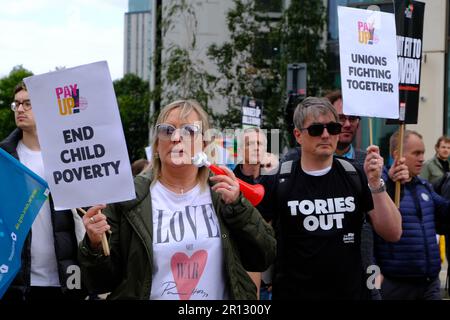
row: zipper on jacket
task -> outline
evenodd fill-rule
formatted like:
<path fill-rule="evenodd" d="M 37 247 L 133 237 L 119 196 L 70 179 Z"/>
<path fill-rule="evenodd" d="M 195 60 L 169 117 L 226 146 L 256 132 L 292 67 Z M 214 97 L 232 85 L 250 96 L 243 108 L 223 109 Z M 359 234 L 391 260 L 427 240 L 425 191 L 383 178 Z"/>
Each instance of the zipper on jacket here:
<path fill-rule="evenodd" d="M 431 274 L 430 273 L 429 248 L 428 239 L 425 231 L 422 208 L 421 208 L 417 193 L 417 185 L 412 185 L 412 189 L 411 191 L 417 214 L 420 219 L 420 224 L 422 232 L 424 238 L 425 256 L 426 262 L 425 260 L 426 266 L 426 275 L 427 277 Z"/>

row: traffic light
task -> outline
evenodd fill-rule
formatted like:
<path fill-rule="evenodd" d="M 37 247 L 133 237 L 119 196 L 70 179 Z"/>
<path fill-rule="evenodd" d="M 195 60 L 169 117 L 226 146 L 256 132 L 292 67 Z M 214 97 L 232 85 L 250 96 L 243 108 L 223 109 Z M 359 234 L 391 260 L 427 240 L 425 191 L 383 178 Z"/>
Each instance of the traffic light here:
<path fill-rule="evenodd" d="M 287 71 L 287 84 L 286 82 L 287 94 L 288 96 L 292 94 L 306 96 L 307 82 L 307 63 L 294 63 L 288 64 Z"/>
<path fill-rule="evenodd" d="M 306 97 L 307 91 L 307 63 L 294 63 L 288 64 L 287 73 L 287 81 L 286 85 L 287 91 L 287 101 L 285 109 L 285 122 L 287 125 L 288 131 L 287 135 L 288 137 L 289 147 L 294 147 L 296 144 L 293 134 L 294 125 L 293 122 L 293 116 L 295 109 L 300 102 Z"/>

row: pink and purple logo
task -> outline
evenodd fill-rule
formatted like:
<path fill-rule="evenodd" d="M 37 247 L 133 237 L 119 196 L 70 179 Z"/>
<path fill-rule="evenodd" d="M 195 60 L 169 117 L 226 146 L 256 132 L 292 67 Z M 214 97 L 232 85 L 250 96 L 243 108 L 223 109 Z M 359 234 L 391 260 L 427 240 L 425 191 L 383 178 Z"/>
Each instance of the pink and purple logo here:
<path fill-rule="evenodd" d="M 369 23 L 361 21 L 357 21 L 358 33 L 358 39 L 359 43 L 370 45 L 371 45 L 375 44 L 379 42 L 379 38 L 376 36 L 374 23 Z"/>
<path fill-rule="evenodd" d="M 81 110 L 85 110 L 88 106 L 86 98 L 80 96 L 80 91 L 77 84 L 71 84 L 64 86 L 55 88 L 56 98 L 57 96 L 57 102 L 59 110 L 59 114 L 64 116 L 67 115 L 71 115 L 75 114 L 80 113 Z"/>

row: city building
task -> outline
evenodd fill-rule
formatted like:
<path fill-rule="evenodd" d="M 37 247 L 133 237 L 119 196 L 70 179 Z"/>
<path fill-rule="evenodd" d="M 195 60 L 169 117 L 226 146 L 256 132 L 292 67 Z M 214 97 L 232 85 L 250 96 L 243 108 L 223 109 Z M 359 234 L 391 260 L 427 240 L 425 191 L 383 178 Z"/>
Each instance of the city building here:
<path fill-rule="evenodd" d="M 124 74 L 132 73 L 137 75 L 142 79 L 151 82 L 152 72 L 152 52 L 154 51 L 153 2 L 152 0 L 129 0 L 128 5 L 128 11 L 125 15 L 124 22 Z"/>
<path fill-rule="evenodd" d="M 426 158 L 433 156 L 435 140 L 442 134 L 450 135 L 449 78 L 450 57 L 448 53 L 449 33 L 449 4 L 447 0 L 422 0 L 425 4 L 425 9 L 419 114 L 417 125 L 407 125 L 408 129 L 416 130 L 423 134 L 426 147 Z M 155 46 L 155 40 L 158 36 L 156 29 L 156 18 L 157 6 L 163 6 L 166 1 L 138 0 L 129 0 L 129 11 L 125 16 L 125 56 L 124 65 L 125 73 L 132 72 L 151 82 L 149 87 L 154 88 L 156 74 L 152 57 Z M 229 39 L 226 14 L 233 5 L 233 0 L 205 0 L 193 2 L 198 22 L 196 36 L 197 46 L 194 55 L 197 60 L 203 61 L 203 68 L 213 73 L 216 67 L 207 57 L 207 49 L 212 43 L 220 44 Z M 329 71 L 336 88 L 340 88 L 339 61 L 339 43 L 337 25 L 337 5 L 365 8 L 371 5 L 378 5 L 383 12 L 394 12 L 393 0 L 322 0 L 327 9 L 327 31 L 324 37 L 329 52 Z M 384 119 L 374 119 L 373 131 L 374 143 L 380 145 L 384 156 L 387 156 L 388 138 L 399 126 L 393 125 L 386 125 Z M 161 39 L 163 48 L 173 44 L 184 45 L 188 40 L 186 23 L 180 20 L 176 22 L 173 29 L 168 31 Z M 256 0 L 255 4 L 275 21 L 280 18 L 282 9 L 287 8 L 292 0 Z M 369 143 L 368 120 L 364 118 L 356 142 L 358 147 L 365 148 Z M 213 109 L 217 111 L 225 110 L 224 102 L 217 100 L 212 103 Z M 269 57 L 272 51 L 262 40 L 261 49 L 267 50 Z M 163 51 L 161 62 L 166 59 Z M 292 61 L 295 63 L 303 61 Z"/>

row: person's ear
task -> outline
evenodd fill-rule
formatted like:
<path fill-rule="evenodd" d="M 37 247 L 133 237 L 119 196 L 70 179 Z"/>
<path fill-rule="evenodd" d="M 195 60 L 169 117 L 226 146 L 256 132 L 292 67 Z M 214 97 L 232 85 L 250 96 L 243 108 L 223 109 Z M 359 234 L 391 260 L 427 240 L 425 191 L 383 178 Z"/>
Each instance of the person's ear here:
<path fill-rule="evenodd" d="M 300 146 L 302 144 L 303 136 L 302 132 L 298 128 L 294 128 L 293 133 L 295 138 L 298 144 L 299 142 Z"/>

